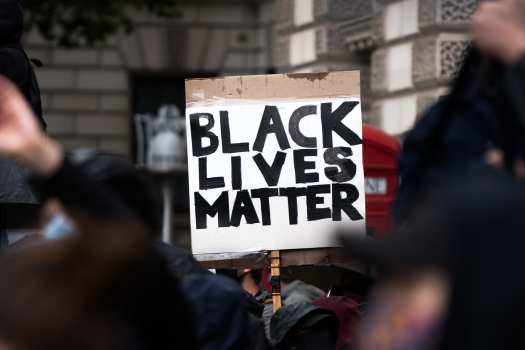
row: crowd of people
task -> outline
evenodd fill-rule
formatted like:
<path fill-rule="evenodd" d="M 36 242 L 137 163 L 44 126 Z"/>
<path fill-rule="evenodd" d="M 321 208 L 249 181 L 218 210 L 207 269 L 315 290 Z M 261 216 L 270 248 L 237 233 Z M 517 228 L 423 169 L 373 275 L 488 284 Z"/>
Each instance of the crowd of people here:
<path fill-rule="evenodd" d="M 525 169 L 525 0 L 483 1 L 473 19 L 474 43 L 450 96 L 432 107 L 405 139 L 400 165 L 402 183 L 395 206 L 397 228 L 386 242 L 354 241 L 343 235 L 342 239 L 349 253 L 375 266 L 377 282 L 365 277 L 331 289 L 329 294 L 291 277 L 281 276 L 282 306 L 274 313 L 271 293 L 262 286 L 262 269 L 220 269 L 213 273 L 201 266 L 190 253 L 154 239 L 160 227 L 160 197 L 150 176 L 121 157 L 92 150 L 82 150 L 66 155 L 56 140 L 46 136 L 32 83 L 34 72 L 20 44 L 24 15 L 17 0 L 0 0 L 0 153 L 5 161 L 23 163 L 35 176 L 32 187 L 42 201 L 42 234 L 28 244 L 0 257 L 0 350 L 121 349 L 246 349 L 349 350 L 474 349 L 525 348 L 522 332 L 525 284 L 520 276 L 525 266 L 525 215 L 525 188 L 522 181 Z"/>

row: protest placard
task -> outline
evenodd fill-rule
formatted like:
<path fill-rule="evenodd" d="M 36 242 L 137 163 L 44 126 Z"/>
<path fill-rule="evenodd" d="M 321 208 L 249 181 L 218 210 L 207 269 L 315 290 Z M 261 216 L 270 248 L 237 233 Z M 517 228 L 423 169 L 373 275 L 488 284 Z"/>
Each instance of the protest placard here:
<path fill-rule="evenodd" d="M 188 80 L 186 84 L 187 104 L 186 112 L 192 248 L 194 255 L 203 255 L 333 247 L 338 245 L 335 232 L 344 230 L 365 238 L 365 197 L 362 152 L 362 123 L 358 72 L 321 73 L 217 78 Z"/>

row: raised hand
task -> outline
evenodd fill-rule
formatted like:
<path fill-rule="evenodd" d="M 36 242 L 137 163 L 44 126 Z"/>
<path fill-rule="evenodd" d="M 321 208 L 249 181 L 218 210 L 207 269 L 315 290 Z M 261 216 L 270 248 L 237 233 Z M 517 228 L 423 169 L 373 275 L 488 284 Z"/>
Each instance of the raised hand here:
<path fill-rule="evenodd" d="M 482 52 L 508 65 L 514 64 L 519 58 L 525 54 L 525 0 L 500 0 L 498 1 L 492 1 L 482 2 L 477 11 L 473 17 L 472 28 L 475 46 Z"/>
<path fill-rule="evenodd" d="M 16 86 L 6 78 L 0 75 L 0 154 L 16 157 L 42 176 L 50 176 L 60 166 L 63 155 L 60 147 L 55 141 L 50 139 L 46 140 L 45 136 L 40 129 L 32 110 Z"/>

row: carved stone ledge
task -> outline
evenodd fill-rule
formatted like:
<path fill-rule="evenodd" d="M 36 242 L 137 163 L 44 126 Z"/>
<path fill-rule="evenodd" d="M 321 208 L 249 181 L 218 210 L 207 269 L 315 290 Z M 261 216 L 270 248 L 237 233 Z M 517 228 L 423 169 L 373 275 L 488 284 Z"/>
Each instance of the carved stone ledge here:
<path fill-rule="evenodd" d="M 465 58 L 467 53 L 470 46 L 470 41 L 466 40 L 441 40 L 440 43 L 440 64 L 439 79 L 450 79 L 456 77 L 458 73 L 462 63 Z"/>
<path fill-rule="evenodd" d="M 323 27 L 316 30 L 315 36 L 315 43 L 316 55 L 320 55 L 328 53 L 328 45 L 327 32 L 326 28 Z"/>
<path fill-rule="evenodd" d="M 372 104 L 370 109 L 366 111 L 365 110 L 362 117 L 363 119 L 363 123 L 374 126 L 380 128 L 381 128 L 382 122 L 382 107 L 383 107 L 382 103 L 378 102 Z"/>
<path fill-rule="evenodd" d="M 427 113 L 430 108 L 437 100 L 439 96 L 438 96 L 437 92 L 432 92 L 434 93 L 428 93 L 419 95 L 417 98 L 417 103 L 416 101 L 417 107 L 416 122 L 417 122 Z"/>
<path fill-rule="evenodd" d="M 439 2 L 435 0 L 419 0 L 418 19 L 420 29 L 429 26 L 435 25 L 438 19 L 438 6 Z"/>
<path fill-rule="evenodd" d="M 412 54 L 412 81 L 415 87 L 419 87 L 436 81 L 437 77 L 437 38 L 424 38 L 415 41 L 413 45 Z"/>
<path fill-rule="evenodd" d="M 328 0 L 314 0 L 313 5 L 314 18 L 315 17 L 320 17 L 326 15 L 328 12 Z"/>
<path fill-rule="evenodd" d="M 443 23 L 470 23 L 471 18 L 475 11 L 480 0 L 440 0 L 440 21 Z"/>
<path fill-rule="evenodd" d="M 343 36 L 341 36 L 337 27 L 327 28 L 327 35 L 328 53 L 338 55 L 349 52 Z"/>
<path fill-rule="evenodd" d="M 373 9 L 371 0 L 329 0 L 329 11 L 332 13 L 361 15 L 373 13 L 372 12 Z"/>
<path fill-rule="evenodd" d="M 286 67 L 290 65 L 290 59 L 289 55 L 290 51 L 290 41 L 288 36 L 283 38 L 279 38 L 276 43 L 274 52 L 273 57 L 275 67 Z"/>
<path fill-rule="evenodd" d="M 380 93 L 386 91 L 388 87 L 388 77 L 387 73 L 388 55 L 388 51 L 385 49 L 381 49 L 376 51 L 372 54 L 370 88 L 373 93 Z"/>
<path fill-rule="evenodd" d="M 374 11 L 372 22 L 372 38 L 375 43 L 380 43 L 384 42 L 384 11 L 381 9 L 375 12 Z"/>
<path fill-rule="evenodd" d="M 274 8 L 276 28 L 277 31 L 282 31 L 292 27 L 293 25 L 294 11 L 293 4 L 293 0 L 276 0 Z"/>

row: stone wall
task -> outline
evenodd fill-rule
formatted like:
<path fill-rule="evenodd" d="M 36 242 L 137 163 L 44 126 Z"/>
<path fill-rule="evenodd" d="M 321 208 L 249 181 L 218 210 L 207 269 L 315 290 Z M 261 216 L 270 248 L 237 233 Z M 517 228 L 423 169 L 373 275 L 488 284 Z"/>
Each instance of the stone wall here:
<path fill-rule="evenodd" d="M 151 74 L 182 77 L 209 75 L 230 75 L 265 74 L 270 66 L 273 43 L 273 1 L 244 2 L 232 1 L 213 2 L 179 1 L 182 17 L 175 19 L 161 19 L 136 10 L 132 14 L 135 24 L 135 31 L 129 35 L 121 33 L 110 38 L 105 44 L 94 47 L 66 50 L 44 40 L 35 32 L 24 35 L 23 43 L 29 56 L 38 58 L 43 61 L 44 67 L 35 69 L 41 89 L 44 114 L 49 134 L 59 140 L 67 151 L 83 147 L 97 147 L 110 151 L 127 155 L 131 153 L 132 125 L 132 88 L 130 76 L 134 74 L 146 75 Z"/>
<path fill-rule="evenodd" d="M 273 62 L 279 72 L 285 73 L 292 72 L 309 72 L 358 69 L 368 61 L 362 57 L 357 57 L 348 49 L 344 39 L 340 34 L 340 23 L 372 14 L 372 0 L 275 0 L 275 26 L 277 38 L 277 44 Z M 297 20 L 296 6 L 310 7 L 312 12 L 309 21 Z M 307 53 L 302 52 L 306 47 Z"/>
<path fill-rule="evenodd" d="M 450 86 L 457 74 L 469 46 L 470 38 L 469 32 L 470 18 L 474 12 L 479 0 L 390 0 L 383 3 L 379 2 L 380 7 L 374 12 L 374 22 L 373 37 L 377 47 L 372 55 L 371 70 L 371 88 L 374 100 L 370 119 L 387 132 L 399 135 L 413 127 L 415 122 L 439 97 L 447 94 Z M 393 20 L 398 11 L 403 16 L 411 16 L 406 18 L 403 25 L 409 21 L 416 24 L 416 28 L 398 35 L 391 35 L 388 28 L 396 26 Z M 404 12 L 400 12 L 401 7 Z"/>

